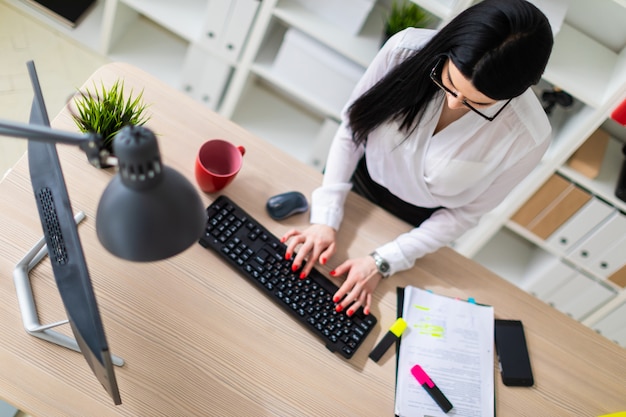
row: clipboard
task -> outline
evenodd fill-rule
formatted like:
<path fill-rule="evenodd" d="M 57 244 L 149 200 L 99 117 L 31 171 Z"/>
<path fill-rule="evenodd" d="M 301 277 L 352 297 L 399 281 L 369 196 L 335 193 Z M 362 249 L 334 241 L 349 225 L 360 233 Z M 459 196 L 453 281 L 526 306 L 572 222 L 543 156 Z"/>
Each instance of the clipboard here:
<path fill-rule="evenodd" d="M 396 344 L 396 375 L 394 397 L 394 404 L 396 404 L 398 392 L 398 377 L 401 365 L 400 360 L 402 345 L 403 335 Z M 396 315 L 399 319 L 401 317 L 407 320 L 403 315 L 405 300 L 405 287 L 396 287 L 397 307 Z M 487 383 L 487 387 L 491 386 L 491 390 L 489 392 L 493 398 L 492 402 L 493 406 L 492 411 L 494 417 L 496 416 L 495 403 L 495 386 L 492 379 L 491 384 Z M 493 307 L 489 305 L 477 303 L 472 299 L 467 300 L 455 299 L 451 297 L 444 296 L 440 296 L 451 300 L 474 304 L 485 307 Z M 489 364 L 493 367 L 493 355 L 489 357 Z M 492 339 L 490 346 L 495 353 L 494 345 Z M 492 367 L 490 374 L 493 379 L 494 372 Z M 402 417 L 396 413 L 393 414 L 397 417 Z M 491 337 L 493 337 L 493 332 L 491 332 Z M 493 324 L 493 319 L 490 323 Z M 394 412 L 396 409 L 394 406 Z"/>

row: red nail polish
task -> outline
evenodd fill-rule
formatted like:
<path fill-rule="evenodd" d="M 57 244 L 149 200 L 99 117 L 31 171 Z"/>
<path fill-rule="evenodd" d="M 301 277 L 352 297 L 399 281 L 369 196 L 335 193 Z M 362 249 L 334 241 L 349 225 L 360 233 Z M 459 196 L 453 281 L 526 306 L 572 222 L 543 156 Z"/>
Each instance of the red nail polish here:
<path fill-rule="evenodd" d="M 333 299 L 334 304 L 335 303 L 339 302 L 340 299 L 339 296 L 335 296 Z"/>
<path fill-rule="evenodd" d="M 322 258 L 321 260 L 321 264 L 324 265 L 326 264 L 327 260 L 326 258 Z"/>
<path fill-rule="evenodd" d="M 288 260 L 292 259 L 291 258 L 291 254 L 287 252 L 285 255 L 285 259 Z"/>
<path fill-rule="evenodd" d="M 306 274 L 304 273 L 305 272 L 301 273 L 299 277 L 301 278 L 299 279 L 304 279 L 306 278 Z"/>
<path fill-rule="evenodd" d="M 283 243 L 285 242 L 285 238 L 283 237 L 281 237 L 280 242 Z"/>
<path fill-rule="evenodd" d="M 346 314 L 347 314 L 348 317 L 351 317 L 354 313 L 355 312 L 351 309 L 349 310 L 348 310 Z"/>
<path fill-rule="evenodd" d="M 364 314 L 369 315 L 369 309 L 367 308 L 364 309 Z"/>
<path fill-rule="evenodd" d="M 333 276 L 337 275 L 336 274 L 335 270 L 331 270 L 333 271 L 330 271 L 330 275 Z"/>
<path fill-rule="evenodd" d="M 336 308 L 336 312 L 341 312 L 343 309 L 344 308 L 340 305 L 337 305 Z"/>
<path fill-rule="evenodd" d="M 297 271 L 299 267 L 297 266 L 299 265 L 293 264 L 292 266 L 292 270 L 293 272 Z"/>

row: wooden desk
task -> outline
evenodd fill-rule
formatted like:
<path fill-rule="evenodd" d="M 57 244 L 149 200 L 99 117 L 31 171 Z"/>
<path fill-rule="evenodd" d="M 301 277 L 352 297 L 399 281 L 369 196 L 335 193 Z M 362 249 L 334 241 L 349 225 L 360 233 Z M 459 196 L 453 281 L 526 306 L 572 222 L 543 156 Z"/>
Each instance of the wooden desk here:
<path fill-rule="evenodd" d="M 326 350 L 325 346 L 200 244 L 169 260 L 148 264 L 127 263 L 107 253 L 95 238 L 94 219 L 99 196 L 113 174 L 90 166 L 81 151 L 67 146 L 58 146 L 74 210 L 85 210 L 88 220 L 78 227 L 112 352 L 126 360 L 126 366 L 116 369 L 123 405 L 115 407 L 79 354 L 27 335 L 23 329 L 12 279 L 13 266 L 42 235 L 28 177 L 27 162 L 24 158 L 0 185 L 0 398 L 35 416 L 239 416 L 391 416 L 393 412 L 395 361 L 391 350 L 376 364 L 366 356 L 396 317 L 395 287 L 412 284 L 448 295 L 469 297 L 494 306 L 498 317 L 524 320 L 536 383 L 533 388 L 505 388 L 496 373 L 496 400 L 498 416 L 593 416 L 626 409 L 626 351 L 447 248 L 418 261 L 415 268 L 385 281 L 376 293 L 373 311 L 380 323 L 351 361 L 346 361 Z M 224 191 L 280 237 L 288 228 L 306 226 L 308 215 L 300 215 L 281 223 L 271 220 L 264 211 L 265 199 L 279 192 L 297 189 L 308 195 L 321 181 L 320 174 L 139 70 L 120 64 L 110 64 L 97 71 L 85 85 L 123 78 L 127 89 L 145 89 L 144 97 L 154 115 L 148 125 L 159 135 L 163 161 L 193 180 L 193 165 L 196 152 L 203 140 L 220 137 L 246 147 L 244 167 L 233 184 Z M 327 272 L 347 256 L 363 255 L 407 228 L 404 224 L 354 195 L 347 202 L 347 216 L 339 237 L 339 252 L 323 270 Z M 47 260 L 31 274 L 42 323 L 49 323 L 65 317 Z M 66 111 L 53 120 L 54 127 L 75 130 Z M 216 196 L 202 195 L 206 205 Z"/>

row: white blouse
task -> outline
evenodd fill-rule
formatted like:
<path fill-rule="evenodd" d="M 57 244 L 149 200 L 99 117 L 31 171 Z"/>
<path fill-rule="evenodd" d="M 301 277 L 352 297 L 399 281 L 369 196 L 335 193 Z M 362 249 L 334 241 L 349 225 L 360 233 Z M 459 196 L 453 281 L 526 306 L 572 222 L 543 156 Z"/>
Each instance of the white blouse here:
<path fill-rule="evenodd" d="M 390 263 L 391 273 L 411 268 L 417 259 L 450 243 L 477 224 L 482 215 L 495 208 L 518 183 L 538 164 L 549 145 L 551 128 L 544 110 L 531 89 L 511 101 L 495 120 L 490 122 L 470 111 L 437 133 L 433 134 L 444 104 L 444 93 L 437 94 L 427 107 L 419 125 L 406 140 L 406 133 L 399 131 L 399 122 L 386 122 L 369 134 L 366 147 L 355 147 L 347 119 L 346 110 L 354 100 L 364 93 L 396 65 L 406 59 L 433 36 L 433 30 L 411 28 L 396 34 L 381 49 L 357 85 L 344 111 L 342 123 L 332 142 L 328 157 L 322 186 L 312 193 L 311 223 L 328 225 L 338 230 L 343 217 L 344 202 L 352 186 L 350 180 L 361 157 L 365 153 L 368 170 L 372 179 L 406 202 L 423 207 L 444 207 L 418 226 L 375 250 Z M 488 115 L 495 114 L 506 101 L 501 101 L 484 111 Z"/>

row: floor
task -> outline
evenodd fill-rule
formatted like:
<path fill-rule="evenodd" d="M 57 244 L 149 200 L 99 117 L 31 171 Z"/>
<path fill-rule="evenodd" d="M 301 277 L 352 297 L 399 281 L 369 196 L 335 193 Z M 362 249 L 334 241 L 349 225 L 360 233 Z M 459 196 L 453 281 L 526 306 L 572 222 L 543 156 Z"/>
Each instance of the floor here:
<path fill-rule="evenodd" d="M 0 0 L 0 120 L 27 122 L 32 98 L 32 92 L 25 63 L 29 60 L 34 60 L 41 84 L 49 115 L 57 115 L 68 99 L 98 67 L 108 62 L 107 58 L 87 49 L 83 46 L 35 20 L 23 12 Z M 19 160 L 26 150 L 26 140 L 0 137 L 0 179 Z M 5 404 L 0 404 L 0 417 L 13 416 L 16 411 Z M 15 417 L 29 417 L 25 414 L 18 411 Z"/>
<path fill-rule="evenodd" d="M 29 60 L 34 60 L 41 84 L 49 115 L 56 115 L 65 104 L 68 99 L 98 67 L 107 62 L 107 58 L 92 51 L 63 35 L 55 31 L 7 3 L 0 0 L 0 72 L 0 119 L 12 121 L 27 122 L 32 98 L 32 92 L 25 63 Z M 24 153 L 26 146 L 26 140 L 0 137 L 0 179 Z"/>

